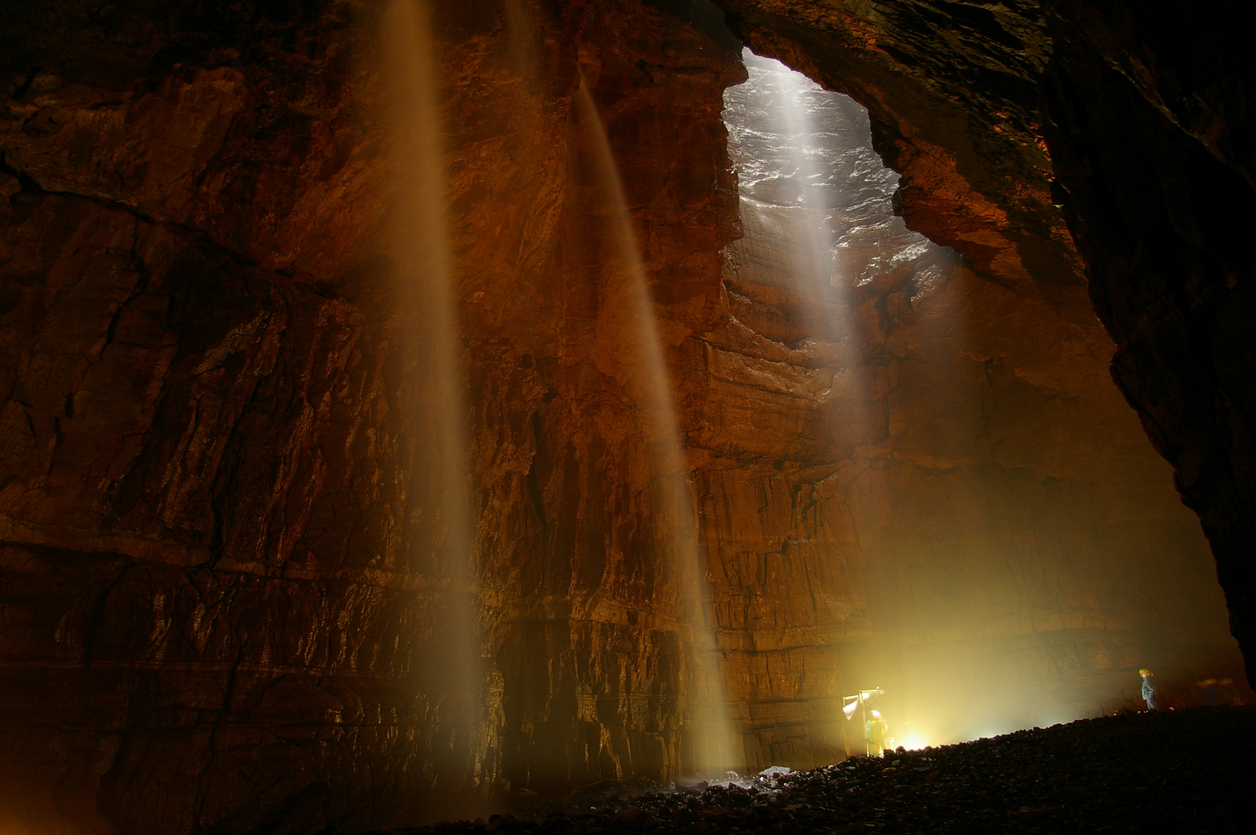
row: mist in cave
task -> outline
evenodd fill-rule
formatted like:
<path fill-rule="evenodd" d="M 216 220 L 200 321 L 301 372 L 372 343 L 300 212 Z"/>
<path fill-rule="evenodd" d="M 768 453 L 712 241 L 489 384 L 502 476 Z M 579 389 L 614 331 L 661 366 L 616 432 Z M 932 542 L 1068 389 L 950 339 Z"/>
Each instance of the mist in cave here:
<path fill-rule="evenodd" d="M 742 50 L 749 80 L 726 90 L 724 118 L 729 130 L 729 153 L 737 173 L 743 237 L 727 251 L 740 279 L 781 285 L 799 296 L 798 316 L 802 331 L 790 347 L 812 354 L 811 362 L 832 371 L 832 383 L 817 398 L 830 407 L 832 436 L 838 448 L 850 450 L 875 444 L 885 439 L 885 414 L 872 387 L 880 385 L 865 321 L 859 319 L 857 290 L 921 257 L 931 246 L 923 237 L 909 232 L 889 208 L 898 176 L 884 166 L 869 144 L 867 113 L 849 98 L 829 91 L 780 62 Z"/>
<path fill-rule="evenodd" d="M 377 831 L 513 811 L 536 830 L 802 830 L 884 825 L 965 832 L 973 808 L 1025 829 L 1144 806 L 1084 792 L 1119 772 L 1134 802 L 1156 791 L 1189 816 L 1211 796 L 1243 815 L 1244 709 L 1181 710 L 1246 697 L 1235 636 L 1248 636 L 1246 395 L 1248 266 L 1239 228 L 1252 213 L 1234 145 L 1244 85 L 1211 87 L 1192 120 L 1112 72 L 1132 42 L 1172 87 L 1201 65 L 1178 38 L 1145 44 L 1056 2 L 1052 16 L 947 4 L 877 3 L 896 13 L 845 17 L 834 3 L 683 0 L 110 4 L 0 4 L 0 619 L 0 830 L 37 834 Z M 1104 714 L 1104 720 L 939 752 L 869 759 L 864 708 L 885 715 L 887 746 L 937 745 Z M 1139 713 L 1139 668 L 1149 668 L 1172 714 Z M 871 110 L 743 47 L 741 38 L 872 106 Z M 1119 729 L 1120 744 L 1094 759 L 1090 728 Z M 767 767 L 816 770 L 777 793 Z M 1011 789 L 990 791 L 984 778 L 1004 770 Z M 442 831 L 504 831 L 496 820 Z M 647 813 L 630 794 L 660 789 Z"/>
<path fill-rule="evenodd" d="M 664 356 L 664 347 L 650 292 L 649 278 L 614 154 L 590 88 L 582 81 L 573 101 L 573 128 L 579 136 L 571 170 L 582 188 L 597 191 L 590 204 L 606 208 L 608 215 L 600 218 L 602 242 L 589 242 L 595 249 L 605 249 L 611 257 L 598 326 L 598 339 L 607 341 L 604 355 L 611 366 L 603 369 L 622 382 L 635 410 L 641 442 L 647 446 L 654 473 L 651 479 L 652 500 L 657 510 L 652 523 L 665 559 L 671 563 L 678 618 L 690 634 L 692 669 L 685 682 L 686 713 L 691 724 L 692 773 L 718 777 L 741 762 L 727 708 L 727 697 L 716 642 L 707 573 L 699 548 L 690 465 L 683 448 L 673 400 L 673 387 Z"/>
<path fill-rule="evenodd" d="M 396 371 L 398 401 L 412 414 L 411 491 L 399 523 L 408 530 L 409 570 L 423 578 L 428 610 L 414 625 L 408 638 L 415 695 L 437 736 L 431 743 L 438 780 L 450 782 L 437 809 L 463 815 L 475 808 L 478 792 L 473 784 L 486 741 L 488 696 L 481 644 L 475 546 L 476 522 L 471 492 L 464 343 L 455 296 L 455 272 L 449 249 L 442 113 L 439 86 L 443 83 L 434 65 L 430 6 L 423 0 L 389 0 L 380 20 L 392 158 L 398 174 L 393 186 L 388 233 L 403 366 Z"/>
<path fill-rule="evenodd" d="M 1237 655 L 1224 629 L 1223 602 L 1211 579 L 1207 546 L 1181 511 L 1160 499 L 1141 521 L 1129 518 L 1144 492 L 1114 460 L 1097 460 L 1089 446 L 1103 443 L 1100 427 L 1039 426 L 1053 398 L 1071 396 L 1030 369 L 1004 370 L 1026 359 L 990 337 L 989 309 L 1004 321 L 1030 314 L 1036 303 L 1019 300 L 972 271 L 956 254 L 907 229 L 890 207 L 899 176 L 885 167 L 872 147 L 867 112 L 850 98 L 828 91 L 779 62 L 744 51 L 750 80 L 725 92 L 730 154 L 738 174 L 744 237 L 725 250 L 730 272 L 740 282 L 779 287 L 797 295 L 789 346 L 832 375 L 833 387 L 818 394 L 843 467 L 859 472 L 854 489 L 876 495 L 871 503 L 851 503 L 859 535 L 840 557 L 861 563 L 867 599 L 867 638 L 833 646 L 846 694 L 881 688 L 866 704 L 886 716 L 890 746 L 950 743 L 1093 716 L 1129 705 L 1140 665 L 1152 664 L 1181 691 L 1218 669 L 1237 676 Z M 841 741 L 852 755 L 864 753 L 862 709 L 840 724 Z M 1078 352 L 1062 332 L 1051 352 Z M 1153 552 L 1158 569 L 1126 554 Z"/>

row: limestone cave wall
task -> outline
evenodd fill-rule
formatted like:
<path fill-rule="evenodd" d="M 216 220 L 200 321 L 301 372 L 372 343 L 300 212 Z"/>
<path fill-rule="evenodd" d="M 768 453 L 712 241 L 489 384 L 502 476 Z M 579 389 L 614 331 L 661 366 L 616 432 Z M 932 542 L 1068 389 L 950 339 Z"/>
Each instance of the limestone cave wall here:
<path fill-rule="evenodd" d="M 726 144 L 723 93 L 746 75 L 729 43 L 639 0 L 441 2 L 414 19 L 417 53 L 389 54 L 387 3 L 281 1 L 107 5 L 61 0 L 0 9 L 0 316 L 0 739 L 0 824 L 26 832 L 303 832 L 331 823 L 354 829 L 464 815 L 603 780 L 672 778 L 711 764 L 712 710 L 727 707 L 736 766 L 805 765 L 842 757 L 851 746 L 838 701 L 871 679 L 907 694 L 928 665 L 998 652 L 1075 711 L 1098 708 L 1139 655 L 1191 674 L 1188 656 L 1229 651 L 1207 619 L 1199 537 L 1101 371 L 1111 347 L 1088 312 L 1076 254 L 1048 187 L 1028 85 L 961 75 L 976 101 L 893 81 L 912 55 L 873 50 L 882 75 L 860 82 L 855 60 L 812 74 L 869 104 L 877 150 L 906 175 L 895 201 L 910 225 L 963 252 L 966 263 L 909 235 L 881 203 L 844 248 L 855 287 L 801 290 L 783 270 L 798 242 L 773 238 L 773 212 L 749 213 Z M 388 93 L 405 61 L 430 64 L 441 206 L 417 228 L 406 219 L 414 181 Z M 457 395 L 433 403 L 432 311 L 414 286 L 446 276 L 455 311 Z M 804 63 L 820 46 L 785 52 L 820 20 L 753 22 L 739 7 L 750 43 Z M 994 55 L 1027 77 L 1050 65 L 1039 40 Z M 468 438 L 465 472 L 444 468 L 445 406 Z M 1013 109 L 978 132 L 962 118 L 994 101 Z M 998 629 L 949 619 L 957 607 L 987 614 L 1003 607 Z M 910 256 L 880 264 L 873 233 L 893 236 Z M 475 528 L 459 535 L 452 505 L 466 494 Z M 1145 566 L 1150 579 L 1131 592 L 1127 565 Z M 870 172 L 879 198 L 893 191 L 891 179 Z"/>
<path fill-rule="evenodd" d="M 711 397 L 708 436 L 738 451 L 741 472 L 759 473 L 767 486 L 784 480 L 806 510 L 806 523 L 755 531 L 758 544 L 714 526 L 707 540 L 749 588 L 729 600 L 728 625 L 759 622 L 746 635 L 729 634 L 730 645 L 769 668 L 802 670 L 789 691 L 768 674 L 774 691 L 750 698 L 748 755 L 793 762 L 822 762 L 825 742 L 862 750 L 857 726 L 838 721 L 837 697 L 867 687 L 886 687 L 879 704 L 897 738 L 913 735 L 938 742 L 1057 721 L 1121 704 L 1138 665 L 1157 667 L 1162 682 L 1199 680 L 1207 668 L 1237 668 L 1204 538 L 1105 370 L 1112 347 L 1081 286 L 1055 284 L 1009 287 L 907 229 L 890 207 L 898 176 L 884 168 L 869 143 L 867 115 L 850 100 L 753 57 L 751 82 L 725 92 L 731 145 L 740 177 L 743 236 L 725 251 L 730 323 L 713 347 L 736 398 Z M 814 611 L 815 623 L 832 619 L 822 583 L 775 588 L 777 567 L 800 559 L 840 567 L 859 581 L 863 634 L 777 628 Z M 780 450 L 746 415 L 746 403 L 759 415 L 785 413 L 799 426 L 793 446 Z M 765 488 L 763 518 L 777 500 Z"/>
<path fill-rule="evenodd" d="M 1230 613 L 1232 631 L 1249 659 L 1252 577 L 1250 500 L 1251 432 L 1244 417 L 1253 348 L 1234 323 L 1249 310 L 1243 288 L 1252 272 L 1242 230 L 1250 228 L 1252 132 L 1247 106 L 1254 77 L 1240 33 L 1251 12 L 1241 3 L 1225 3 L 1206 14 L 1185 14 L 1173 4 L 1054 0 L 986 4 L 908 0 L 896 2 L 797 4 L 763 0 L 719 0 L 740 35 L 757 50 L 774 55 L 870 108 L 879 151 L 905 178 L 896 203 L 909 226 L 964 253 L 974 265 L 1014 287 L 1029 276 L 1041 284 L 1087 282 L 1095 309 L 1117 345 L 1112 374 L 1161 454 L 1173 465 L 1181 497 L 1199 516 L 1212 547 Z"/>
<path fill-rule="evenodd" d="M 407 56 L 388 55 L 375 4 L 177 4 L 159 9 L 71 4 L 5 10 L 4 230 L 5 825 L 101 831 L 304 831 L 331 821 L 357 828 L 471 813 L 510 796 L 638 775 L 660 779 L 694 770 L 692 618 L 683 617 L 680 519 L 653 487 L 660 471 L 655 427 L 625 381 L 637 372 L 618 312 L 627 296 L 613 230 L 620 207 L 598 177 L 601 134 L 615 150 L 668 346 L 712 324 L 719 314 L 720 251 L 736 230 L 736 196 L 722 146 L 720 90 L 742 74 L 736 58 L 663 13 L 633 3 L 440 5 L 425 25 L 439 114 L 447 254 L 453 270 L 470 463 L 467 486 L 475 505 L 474 555 L 453 553 L 433 408 L 418 392 L 429 370 L 414 287 L 436 264 L 400 264 L 396 214 L 408 207 L 405 139 L 389 130 L 388 77 Z M 469 692 L 452 672 L 470 666 L 478 677 Z M 471 652 L 457 628 L 475 623 Z M 585 89 L 601 116 L 580 111 Z"/>
<path fill-rule="evenodd" d="M 1091 296 L 1097 312 L 1117 342 L 1112 375 L 1142 419 L 1147 435 L 1171 464 L 1184 502 L 1199 515 L 1216 559 L 1218 578 L 1226 594 L 1232 631 L 1245 655 L 1250 682 L 1256 657 L 1256 566 L 1252 549 L 1255 457 L 1251 422 L 1253 343 L 1241 324 L 1252 310 L 1251 283 L 1256 266 L 1244 240 L 1256 219 L 1252 116 L 1247 105 L 1256 77 L 1239 32 L 1251 19 L 1251 9 L 1235 3 L 1214 9 L 1216 16 L 1177 16 L 1165 3 L 1043 3 L 1057 48 L 1043 83 L 1051 146 L 1066 217 L 1091 270 Z"/>

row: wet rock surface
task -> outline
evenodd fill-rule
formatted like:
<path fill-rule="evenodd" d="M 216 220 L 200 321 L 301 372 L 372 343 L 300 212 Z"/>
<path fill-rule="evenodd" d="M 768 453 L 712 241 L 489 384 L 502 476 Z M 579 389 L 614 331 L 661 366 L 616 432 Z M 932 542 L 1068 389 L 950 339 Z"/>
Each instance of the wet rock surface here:
<path fill-rule="evenodd" d="M 1037 0 L 1018 0 L 996 4 L 910 0 L 862 2 L 791 3 L 780 0 L 719 0 L 733 27 L 757 53 L 776 57 L 834 90 L 849 94 L 870 111 L 877 151 L 905 180 L 895 196 L 896 210 L 912 229 L 963 253 L 976 268 L 1014 287 L 1036 282 L 1077 285 L 1084 282 L 1081 264 L 1060 212 L 1049 194 L 1050 161 L 1043 144 L 1037 85 L 1052 46 Z"/>
<path fill-rule="evenodd" d="M 593 135 L 573 118 L 573 95 L 586 82 L 625 175 L 670 344 L 719 317 L 719 249 L 735 235 L 737 198 L 722 147 L 720 90 L 742 77 L 736 56 L 640 3 L 439 5 L 431 50 L 449 142 L 441 161 L 459 318 L 469 426 L 481 546 L 472 591 L 452 583 L 430 478 L 427 416 L 413 402 L 425 379 L 384 241 L 397 164 L 382 112 L 375 4 L 177 4 L 157 10 L 68 2 L 4 10 L 0 200 L 0 579 L 3 595 L 0 827 L 57 825 L 89 831 L 239 831 L 280 820 L 301 827 L 346 813 L 367 824 L 465 813 L 506 781 L 565 787 L 632 773 L 661 777 L 686 769 L 688 625 L 679 620 L 668 519 L 650 502 L 656 462 L 624 383 L 627 348 L 606 336 L 624 297 L 608 290 L 619 267 L 605 219 L 616 215 L 601 183 L 577 176 Z M 476 699 L 451 696 L 446 671 L 484 661 Z M 449 624 L 476 620 L 483 646 L 454 654 Z"/>
<path fill-rule="evenodd" d="M 858 744 L 837 721 L 836 696 L 875 683 L 887 688 L 886 708 L 901 735 L 924 724 L 953 729 L 956 740 L 1097 714 L 1120 702 L 1140 663 L 1157 668 L 1162 679 L 1199 680 L 1210 666 L 1238 671 L 1205 541 L 1105 370 L 1112 346 L 1081 287 L 1003 286 L 906 226 L 890 207 L 898 176 L 884 167 L 870 143 L 868 115 L 852 101 L 770 60 L 746 52 L 749 81 L 724 92 L 730 151 L 738 171 L 743 236 L 724 250 L 729 321 L 706 336 L 712 378 L 692 447 L 711 451 L 716 460 L 703 476 L 703 522 L 729 679 L 751 769 L 775 763 L 800 768 L 831 761 Z M 761 507 L 747 507 L 748 485 L 758 484 Z M 785 444 L 767 424 L 791 429 Z"/>
<path fill-rule="evenodd" d="M 992 632 L 1042 695 L 1097 675 L 1121 689 L 1147 648 L 1189 657 L 1156 637 L 1188 635 L 1199 530 L 1164 508 L 1166 479 L 1102 374 L 1109 348 L 1075 282 L 1040 294 L 1021 272 L 1023 250 L 1007 230 L 1059 230 L 1036 187 L 1006 223 L 970 179 L 1005 140 L 982 132 L 958 179 L 941 155 L 881 133 L 924 180 L 899 200 L 919 221 L 960 219 L 930 234 L 962 245 L 1008 287 L 920 252 L 867 273 L 852 301 L 791 289 L 778 269 L 789 240 L 720 263 L 738 231 L 738 197 L 724 143 L 721 91 L 744 76 L 736 57 L 673 18 L 633 1 L 435 3 L 433 61 L 440 66 L 449 239 L 465 366 L 472 491 L 479 516 L 473 591 L 451 582 L 422 445 L 431 433 L 411 397 L 422 377 L 382 239 L 396 178 L 379 102 L 371 3 L 242 2 L 106 5 L 88 0 L 0 7 L 0 397 L 0 828 L 32 821 L 81 832 L 308 831 L 332 820 L 358 828 L 462 814 L 486 798 L 693 770 L 693 630 L 680 611 L 673 515 L 651 493 L 661 471 L 652 430 L 630 392 L 634 349 L 616 341 L 625 259 L 610 236 L 620 210 L 589 166 L 598 142 L 575 103 L 582 84 L 600 114 L 644 260 L 706 551 L 723 665 L 747 761 L 802 766 L 839 759 L 847 747 L 834 702 L 862 682 L 854 662 L 879 622 L 900 648 L 957 636 L 936 630 L 938 611 L 1006 606 Z M 451 652 L 450 625 L 459 615 L 479 625 L 482 699 L 457 699 L 443 676 L 468 655 Z M 1146 607 L 1141 586 L 1094 571 L 1100 557 L 1177 578 L 1173 593 Z M 855 264 L 876 262 L 875 232 L 903 228 L 881 202 L 850 249 Z M 876 585 L 902 590 L 915 619 L 876 620 Z M 965 142 L 964 100 L 939 121 Z M 935 579 L 967 577 L 964 596 L 937 595 Z M 966 95 L 992 106 L 999 84 L 974 81 Z M 1082 714 L 1096 705 L 1088 689 L 1063 694 Z M 1039 66 L 1005 46 L 988 62 Z M 981 637 L 991 625 L 974 616 L 958 632 Z M 863 351 L 863 364 L 840 359 L 841 342 Z M 865 586 L 865 555 L 885 558 Z M 888 197 L 893 178 L 880 171 L 874 191 Z M 1218 648 L 1210 625 L 1196 647 Z M 1034 145 L 1020 126 L 1012 147 Z"/>
<path fill-rule="evenodd" d="M 1251 97 L 1256 81 L 1244 33 L 1250 28 L 1251 6 L 1233 1 L 1214 6 L 1207 15 L 1182 15 L 1176 4 L 1087 0 L 988 3 L 915 0 L 789 4 L 780 0 L 718 0 L 748 44 L 857 99 L 871 111 L 879 153 L 905 177 L 895 203 L 910 227 L 963 252 L 977 267 L 1014 287 L 1026 282 L 1088 282 L 1094 308 L 1118 346 L 1111 372 L 1161 454 L 1174 466 L 1181 497 L 1199 516 L 1210 541 L 1236 636 L 1250 660 L 1256 653 L 1256 523 L 1251 510 L 1256 492 L 1252 384 L 1256 350 L 1242 322 L 1252 318 L 1253 259 L 1248 240 L 1256 212 Z"/>
<path fill-rule="evenodd" d="M 504 814 L 485 821 L 444 823 L 429 828 L 389 830 L 397 835 L 510 832 L 539 833 L 779 832 L 783 833 L 932 832 L 976 833 L 1141 832 L 1151 831 L 1246 832 L 1256 805 L 1249 790 L 1256 768 L 1249 755 L 1256 742 L 1256 708 L 1225 706 L 1153 713 L 1127 713 L 937 748 L 887 753 L 883 758 L 858 757 L 810 771 L 759 777 L 726 786 L 698 784 L 667 793 L 608 798 L 594 808 L 550 811 L 547 815 Z"/>

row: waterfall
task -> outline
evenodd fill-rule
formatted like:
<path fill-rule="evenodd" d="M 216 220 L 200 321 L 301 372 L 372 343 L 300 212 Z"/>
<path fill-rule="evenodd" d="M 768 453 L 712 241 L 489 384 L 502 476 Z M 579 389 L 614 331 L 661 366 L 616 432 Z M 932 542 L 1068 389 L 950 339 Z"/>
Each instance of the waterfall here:
<path fill-rule="evenodd" d="M 448 244 L 439 103 L 428 5 L 422 0 L 390 0 L 381 21 L 395 178 L 390 231 L 397 306 L 396 330 L 404 359 L 401 400 L 414 424 L 410 434 L 414 446 L 409 506 L 405 518 L 409 563 L 406 569 L 421 578 L 425 607 L 414 639 L 418 697 L 426 700 L 432 761 L 438 783 L 453 780 L 463 793 L 471 790 L 466 781 L 474 775 L 484 734 L 481 725 L 486 696 L 477 623 L 478 608 L 473 561 L 475 524 L 471 493 L 463 365 L 454 272 Z"/>
<path fill-rule="evenodd" d="M 594 155 L 581 166 L 592 174 L 612 209 L 610 224 L 620 270 L 608 289 L 616 356 L 622 357 L 628 392 L 639 414 L 642 433 L 650 445 L 655 465 L 654 497 L 663 514 L 680 585 L 681 621 L 691 633 L 694 666 L 684 688 L 695 745 L 694 766 L 702 774 L 718 776 L 741 763 L 742 757 L 736 749 L 720 666 L 720 655 L 698 536 L 692 483 L 672 397 L 672 388 L 651 296 L 648 277 L 614 155 L 590 88 L 582 82 L 576 94 L 575 107 L 578 129 L 585 131 Z"/>

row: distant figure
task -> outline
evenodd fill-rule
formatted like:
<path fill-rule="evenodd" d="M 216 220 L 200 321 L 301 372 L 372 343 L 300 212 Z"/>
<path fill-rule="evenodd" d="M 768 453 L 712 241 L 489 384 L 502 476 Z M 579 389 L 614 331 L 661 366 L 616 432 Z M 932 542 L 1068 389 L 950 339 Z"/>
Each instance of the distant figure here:
<path fill-rule="evenodd" d="M 865 725 L 868 756 L 881 756 L 884 750 L 887 726 L 879 712 L 874 709 Z"/>
<path fill-rule="evenodd" d="M 1217 680 L 1209 678 L 1198 683 L 1202 689 L 1201 698 L 1204 705 L 1214 706 L 1222 703 Z"/>
<path fill-rule="evenodd" d="M 1155 711 L 1159 709 L 1157 704 L 1155 687 L 1151 680 L 1153 674 L 1149 669 L 1139 669 L 1139 673 L 1142 678 L 1142 697 L 1146 702 L 1148 710 Z"/>

